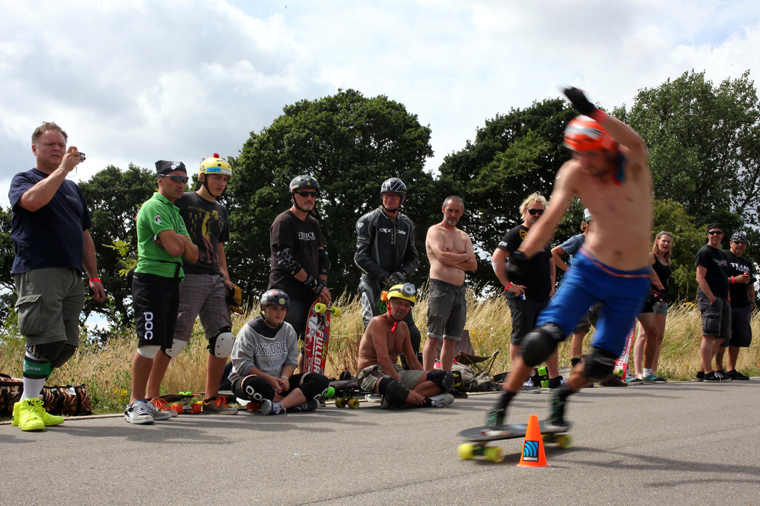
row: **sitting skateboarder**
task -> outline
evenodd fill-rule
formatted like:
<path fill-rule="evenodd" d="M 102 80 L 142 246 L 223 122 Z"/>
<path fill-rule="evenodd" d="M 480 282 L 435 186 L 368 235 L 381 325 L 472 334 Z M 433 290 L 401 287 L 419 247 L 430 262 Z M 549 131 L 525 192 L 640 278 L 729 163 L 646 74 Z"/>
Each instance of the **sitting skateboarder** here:
<path fill-rule="evenodd" d="M 362 390 L 376 392 L 383 395 L 382 407 L 387 409 L 401 405 L 444 407 L 451 404 L 455 398 L 448 391 L 452 388 L 454 380 L 453 374 L 449 371 L 435 370 L 427 373 L 417 359 L 413 349 L 408 326 L 404 321 L 416 301 L 414 286 L 409 283 L 393 285 L 387 293 L 387 313 L 372 318 L 369 323 L 359 344 L 359 351 L 357 384 Z M 411 370 L 404 370 L 397 362 L 398 356 L 403 353 Z"/>
<path fill-rule="evenodd" d="M 298 340 L 294 328 L 284 320 L 290 304 L 289 296 L 282 290 L 273 289 L 265 292 L 261 298 L 261 315 L 250 321 L 240 330 L 234 344 L 231 357 L 233 365 L 229 378 L 233 392 L 237 397 L 259 403 L 261 414 L 284 414 L 288 410 L 299 412 L 315 411 L 318 406 L 317 398 L 327 390 L 329 383 L 325 376 L 317 373 L 293 374 L 298 360 Z"/>

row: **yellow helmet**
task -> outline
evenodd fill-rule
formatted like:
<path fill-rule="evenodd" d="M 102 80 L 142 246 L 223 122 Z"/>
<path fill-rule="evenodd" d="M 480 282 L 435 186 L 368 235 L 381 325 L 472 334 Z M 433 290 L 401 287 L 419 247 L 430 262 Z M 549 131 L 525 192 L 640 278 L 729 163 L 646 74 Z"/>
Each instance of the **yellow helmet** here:
<path fill-rule="evenodd" d="M 232 170 L 228 162 L 220 158 L 218 154 L 214 153 L 213 157 L 203 160 L 200 166 L 199 174 L 215 174 L 228 175 L 231 179 L 232 175 Z"/>
<path fill-rule="evenodd" d="M 414 306 L 416 302 L 416 289 L 412 283 L 405 283 L 403 284 L 399 284 L 392 286 L 387 292 L 383 292 L 385 296 L 383 300 L 385 300 L 389 303 L 392 298 L 400 298 L 411 302 L 412 306 Z"/>

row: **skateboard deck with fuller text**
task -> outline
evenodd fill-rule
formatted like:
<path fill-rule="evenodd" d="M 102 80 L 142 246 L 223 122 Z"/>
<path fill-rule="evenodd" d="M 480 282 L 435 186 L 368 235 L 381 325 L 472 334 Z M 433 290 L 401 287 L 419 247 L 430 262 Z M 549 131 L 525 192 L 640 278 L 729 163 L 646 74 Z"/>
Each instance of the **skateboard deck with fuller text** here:
<path fill-rule="evenodd" d="M 310 309 L 306 327 L 304 359 L 305 357 L 304 373 L 314 372 L 324 374 L 326 363 L 330 329 L 330 322 L 331 316 L 340 316 L 340 308 L 334 307 L 328 307 L 324 304 L 315 302 Z"/>
<path fill-rule="evenodd" d="M 486 444 L 490 442 L 526 437 L 527 424 L 512 424 L 503 426 L 498 430 L 493 430 L 486 426 L 476 427 L 462 431 L 457 435 L 468 442 L 458 445 L 457 455 L 460 460 L 471 460 L 476 456 L 483 456 L 487 461 L 496 462 L 501 462 L 504 457 L 501 447 L 491 447 Z M 572 425 L 558 426 L 552 424 L 550 420 L 543 420 L 538 423 L 543 442 L 547 444 L 554 443 L 563 448 L 570 448 L 572 444 L 572 437 L 569 432 Z"/>
<path fill-rule="evenodd" d="M 625 380 L 628 369 L 628 364 L 631 350 L 633 345 L 636 328 L 636 324 L 634 323 L 626 338 L 624 349 L 622 354 L 616 361 L 614 365 L 614 372 L 621 380 Z"/>

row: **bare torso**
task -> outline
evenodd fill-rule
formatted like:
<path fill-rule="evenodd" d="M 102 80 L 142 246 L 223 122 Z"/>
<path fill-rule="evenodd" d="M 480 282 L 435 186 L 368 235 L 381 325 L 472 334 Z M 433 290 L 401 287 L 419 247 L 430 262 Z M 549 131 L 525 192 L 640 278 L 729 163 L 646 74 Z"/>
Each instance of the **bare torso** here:
<path fill-rule="evenodd" d="M 405 339 L 410 339 L 407 324 L 399 321 L 395 331 L 391 332 L 392 327 L 391 318 L 386 315 L 376 316 L 371 320 L 360 341 L 358 353 L 358 370 L 375 365 L 382 365 L 386 368 L 384 357 L 390 360 L 390 364 L 396 364 L 398 357 L 403 351 Z"/>
<path fill-rule="evenodd" d="M 573 192 L 578 195 L 593 217 L 594 226 L 587 235 L 584 247 L 602 263 L 619 270 L 630 271 L 648 266 L 653 219 L 652 214 L 652 198 L 653 188 L 651 174 L 647 166 L 627 166 L 625 183 L 619 185 L 612 181 L 610 177 L 600 178 L 590 176 L 577 161 L 571 160 L 564 165 L 557 178 L 566 177 Z"/>
<path fill-rule="evenodd" d="M 426 239 L 426 250 L 430 263 L 430 278 L 439 280 L 457 286 L 464 284 L 466 271 L 461 268 L 461 264 L 450 259 L 455 256 L 446 254 L 452 254 L 469 256 L 472 250 L 471 241 L 467 233 L 457 228 L 446 228 L 439 223 L 429 228 Z"/>

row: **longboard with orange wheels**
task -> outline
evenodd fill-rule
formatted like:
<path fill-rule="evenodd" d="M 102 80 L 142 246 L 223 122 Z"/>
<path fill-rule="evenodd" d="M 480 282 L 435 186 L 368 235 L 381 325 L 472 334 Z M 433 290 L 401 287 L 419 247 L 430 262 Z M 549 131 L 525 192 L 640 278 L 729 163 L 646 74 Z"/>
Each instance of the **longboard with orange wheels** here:
<path fill-rule="evenodd" d="M 460 460 L 471 460 L 478 456 L 490 462 L 500 462 L 505 458 L 501 447 L 487 446 L 489 442 L 526 437 L 527 424 L 512 424 L 503 426 L 496 431 L 485 426 L 467 429 L 459 433 L 459 437 L 468 442 L 458 445 L 457 455 Z M 550 420 L 543 420 L 539 422 L 539 427 L 544 443 L 554 443 L 563 449 L 572 447 L 572 437 L 569 433 L 571 426 L 570 422 L 565 426 L 557 426 L 552 424 Z"/>
<path fill-rule="evenodd" d="M 178 394 L 165 394 L 158 397 L 170 405 L 170 408 L 179 414 L 198 414 L 202 412 L 202 400 L 200 394 L 193 394 L 190 392 L 181 392 Z"/>

